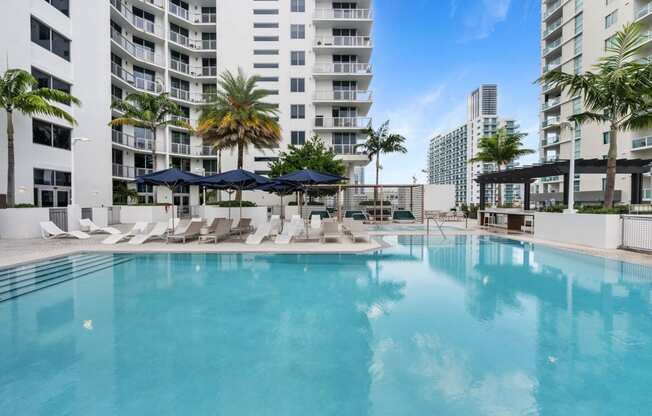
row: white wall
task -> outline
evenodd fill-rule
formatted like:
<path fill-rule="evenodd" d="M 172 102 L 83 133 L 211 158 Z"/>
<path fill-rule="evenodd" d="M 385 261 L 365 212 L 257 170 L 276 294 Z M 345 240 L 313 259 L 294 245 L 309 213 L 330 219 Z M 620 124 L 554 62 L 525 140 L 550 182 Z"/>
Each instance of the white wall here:
<path fill-rule="evenodd" d="M 18 208 L 14 209 L 6 209 L 0 210 L 0 239 L 20 239 L 37 238 L 41 237 L 39 222 L 50 220 L 48 208 Z"/>
<path fill-rule="evenodd" d="M 173 217 L 169 207 L 166 212 L 165 206 L 120 206 L 120 222 L 124 224 L 132 224 L 136 222 L 148 222 L 148 223 L 169 221 L 168 220 Z M 176 206 L 175 209 L 175 214 L 176 212 Z"/>
<path fill-rule="evenodd" d="M 620 225 L 621 221 L 619 215 L 579 214 L 549 213 L 535 213 L 534 230 L 534 236 L 539 239 L 606 249 L 617 249 L 621 243 L 621 230 Z"/>
<path fill-rule="evenodd" d="M 449 211 L 456 206 L 455 185 L 434 185 L 430 184 L 428 185 L 424 185 L 424 211 Z"/>

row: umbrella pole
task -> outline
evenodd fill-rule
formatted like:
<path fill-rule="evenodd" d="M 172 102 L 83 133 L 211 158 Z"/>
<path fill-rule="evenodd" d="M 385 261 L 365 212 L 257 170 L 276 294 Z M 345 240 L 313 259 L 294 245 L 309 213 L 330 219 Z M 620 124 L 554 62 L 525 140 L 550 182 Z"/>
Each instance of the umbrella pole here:
<path fill-rule="evenodd" d="M 242 221 L 242 188 L 240 188 L 239 191 L 240 198 L 239 205 L 239 235 L 240 239 L 242 240 L 242 227 L 241 229 L 240 224 Z"/>

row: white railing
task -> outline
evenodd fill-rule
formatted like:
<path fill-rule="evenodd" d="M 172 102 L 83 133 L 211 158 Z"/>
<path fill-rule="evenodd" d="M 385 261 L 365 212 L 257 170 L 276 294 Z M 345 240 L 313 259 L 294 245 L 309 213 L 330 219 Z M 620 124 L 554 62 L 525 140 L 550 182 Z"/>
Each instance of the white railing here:
<path fill-rule="evenodd" d="M 217 22 L 217 18 L 216 13 L 202 13 L 199 15 L 195 16 L 195 22 L 198 23 L 208 24 Z"/>
<path fill-rule="evenodd" d="M 353 144 L 333 144 L 332 148 L 331 148 L 336 155 L 353 155 L 368 156 L 359 145 Z"/>
<path fill-rule="evenodd" d="M 190 72 L 190 67 L 188 63 L 185 63 L 171 58 L 170 63 L 170 69 L 179 72 L 187 74 L 191 73 Z"/>
<path fill-rule="evenodd" d="M 192 147 L 192 155 L 197 156 L 215 156 L 217 155 L 217 151 L 213 146 L 203 145 L 201 146 L 196 146 Z"/>
<path fill-rule="evenodd" d="M 170 96 L 170 97 L 186 101 L 190 101 L 190 91 L 177 88 L 173 87 L 171 87 L 169 92 Z"/>
<path fill-rule="evenodd" d="M 371 36 L 316 36 L 314 45 L 320 47 L 371 47 L 372 45 Z"/>
<path fill-rule="evenodd" d="M 652 136 L 649 137 L 637 138 L 636 138 L 632 140 L 632 150 L 638 150 L 652 148 Z"/>
<path fill-rule="evenodd" d="M 206 103 L 214 101 L 217 93 L 193 93 L 187 90 L 180 89 L 175 87 L 171 87 L 169 93 L 170 97 L 181 100 L 194 103 Z"/>
<path fill-rule="evenodd" d="M 215 50 L 217 45 L 217 40 L 210 40 L 192 39 L 184 35 L 180 34 L 176 32 L 170 32 L 169 39 L 170 41 L 191 49 L 206 50 Z"/>
<path fill-rule="evenodd" d="M 149 138 L 140 137 L 136 137 L 117 130 L 112 130 L 112 142 L 120 145 L 135 149 L 148 151 L 152 151 L 154 147 L 153 144 L 154 144 L 153 139 Z"/>
<path fill-rule="evenodd" d="M 171 2 L 168 2 L 168 9 L 170 13 L 175 15 L 176 16 L 189 21 L 189 12 L 187 9 L 180 7 L 176 5 Z"/>
<path fill-rule="evenodd" d="M 176 143 L 171 143 L 171 153 L 177 154 L 190 155 L 190 145 L 186 144 Z"/>
<path fill-rule="evenodd" d="M 217 23 L 217 18 L 216 13 L 193 13 L 186 9 L 178 6 L 168 1 L 168 9 L 170 13 L 182 19 L 192 23 L 201 24 L 206 24 Z"/>
<path fill-rule="evenodd" d="M 116 76 L 131 85 L 135 88 L 146 91 L 158 93 L 162 91 L 163 87 L 160 83 L 138 77 L 128 71 L 112 61 L 111 66 L 111 70 L 112 74 Z"/>
<path fill-rule="evenodd" d="M 142 168 L 117 164 L 113 163 L 112 166 L 112 176 L 122 178 L 133 178 L 144 175 L 152 173 L 154 169 L 148 168 Z"/>
<path fill-rule="evenodd" d="M 371 74 L 372 70 L 371 65 L 367 63 L 316 63 L 313 69 L 315 73 L 340 74 L 357 74 L 364 75 Z"/>
<path fill-rule="evenodd" d="M 149 4 L 158 8 L 163 9 L 165 8 L 164 1 L 162 0 L 136 0 L 140 2 Z"/>
<path fill-rule="evenodd" d="M 206 77 L 217 76 L 217 67 L 215 66 L 204 66 L 202 67 L 191 67 L 190 70 L 191 75 L 199 77 Z"/>
<path fill-rule="evenodd" d="M 365 117 L 337 117 L 333 118 L 321 117 L 315 117 L 314 124 L 315 128 L 341 128 L 364 129 L 370 127 L 371 123 L 371 118 Z"/>
<path fill-rule="evenodd" d="M 128 53 L 137 59 L 143 60 L 157 65 L 162 65 L 162 57 L 149 49 L 144 47 L 140 45 L 136 45 L 127 39 L 120 33 L 112 27 L 111 30 L 111 39 L 114 41 Z"/>
<path fill-rule="evenodd" d="M 370 91 L 344 90 L 321 90 L 314 93 L 314 100 L 319 101 L 347 101 L 358 102 L 371 101 L 372 95 Z"/>
<path fill-rule="evenodd" d="M 543 145 L 550 145 L 558 143 L 560 139 L 560 136 L 556 134 L 550 134 L 546 136 L 546 137 L 543 141 Z"/>
<path fill-rule="evenodd" d="M 359 20 L 368 20 L 372 18 L 372 13 L 370 9 L 342 9 L 324 8 L 315 9 L 314 15 L 314 19 L 336 19 Z"/>
<path fill-rule="evenodd" d="M 121 0 L 110 0 L 111 5 L 133 26 L 137 29 L 143 31 L 159 36 L 163 36 L 163 31 L 162 26 L 141 17 L 134 15 L 130 9 L 128 5 Z"/>

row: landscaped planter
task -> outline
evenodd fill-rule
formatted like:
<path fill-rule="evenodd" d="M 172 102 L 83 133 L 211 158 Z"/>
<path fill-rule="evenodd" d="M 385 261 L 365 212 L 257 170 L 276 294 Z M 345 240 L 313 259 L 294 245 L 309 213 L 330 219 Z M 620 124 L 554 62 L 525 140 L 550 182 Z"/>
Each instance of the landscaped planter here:
<path fill-rule="evenodd" d="M 534 230 L 534 236 L 539 239 L 606 249 L 617 249 L 621 243 L 621 221 L 619 215 L 611 214 L 576 214 L 554 213 L 535 213 Z"/>
<path fill-rule="evenodd" d="M 167 206 L 120 206 L 120 222 L 124 224 L 132 224 L 136 222 L 146 222 L 150 223 L 170 221 L 168 220 L 172 217 L 171 206 L 165 207 Z M 175 211 L 176 213 L 176 206 Z"/>
<path fill-rule="evenodd" d="M 37 238 L 41 237 L 40 224 L 38 223 L 50 220 L 48 208 L 11 208 L 9 209 L 0 209 L 0 238 L 5 239 L 22 239 Z"/>

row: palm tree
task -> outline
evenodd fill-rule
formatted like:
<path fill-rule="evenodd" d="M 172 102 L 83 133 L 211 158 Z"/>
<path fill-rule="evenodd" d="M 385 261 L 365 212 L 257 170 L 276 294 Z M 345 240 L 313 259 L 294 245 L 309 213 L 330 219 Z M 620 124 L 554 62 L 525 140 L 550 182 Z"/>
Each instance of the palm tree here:
<path fill-rule="evenodd" d="M 259 80 L 258 76 L 246 77 L 240 68 L 236 77 L 229 70 L 222 74 L 218 82 L 220 89 L 215 94 L 214 100 L 203 108 L 199 123 L 198 133 L 205 141 L 209 142 L 219 150 L 237 148 L 237 168 L 242 169 L 244 153 L 249 146 L 259 149 L 269 149 L 277 146 L 281 139 L 281 129 L 276 119 L 278 112 L 277 105 L 262 101 L 271 94 L 268 90 L 258 88 L 257 84 Z"/>
<path fill-rule="evenodd" d="M 0 79 L 0 104 L 6 112 L 7 118 L 7 125 L 6 129 L 8 150 L 7 195 L 7 206 L 12 208 L 15 204 L 15 161 L 13 112 L 17 111 L 27 116 L 40 115 L 51 116 L 65 120 L 74 126 L 76 120 L 66 111 L 54 105 L 55 103 L 68 105 L 72 104 L 81 105 L 80 101 L 70 94 L 59 90 L 48 88 L 37 88 L 39 82 L 28 72 L 21 69 L 8 69 Z"/>
<path fill-rule="evenodd" d="M 534 153 L 536 151 L 529 149 L 523 149 L 523 140 L 528 134 L 516 132 L 512 133 L 508 132 L 506 128 L 500 128 L 494 135 L 482 137 L 478 144 L 478 151 L 475 157 L 469 160 L 469 163 L 475 163 L 479 162 L 486 163 L 492 163 L 496 165 L 498 171 L 501 171 L 502 167 L 508 165 L 518 158 L 525 155 Z M 501 202 L 501 197 L 499 189 L 497 192 L 497 205 L 500 206 Z"/>
<path fill-rule="evenodd" d="M 121 116 L 111 120 L 109 126 L 114 127 L 126 125 L 143 128 L 150 132 L 153 138 L 151 151 L 153 170 L 157 171 L 156 156 L 156 145 L 157 129 L 169 126 L 175 126 L 192 130 L 191 125 L 183 119 L 184 114 L 177 104 L 169 98 L 168 93 L 162 93 L 158 95 L 154 95 L 147 93 L 136 92 L 127 95 L 125 99 L 116 101 L 112 103 L 112 108 L 122 112 Z"/>
<path fill-rule="evenodd" d="M 617 32 L 607 46 L 607 55 L 600 59 L 593 72 L 589 71 L 583 74 L 569 74 L 559 71 L 549 72 L 540 78 L 539 83 L 549 83 L 558 86 L 570 96 L 583 95 L 585 111 L 569 118 L 570 121 L 580 124 L 592 121 L 609 125 L 610 135 L 607 168 L 607 176 L 604 199 L 604 208 L 613 208 L 618 148 L 618 132 L 633 129 L 640 129 L 652 125 L 652 64 L 637 62 L 636 57 L 640 52 L 643 39 L 638 24 L 626 24 L 621 31 Z"/>
<path fill-rule="evenodd" d="M 377 194 L 379 182 L 379 173 L 381 168 L 380 161 L 380 155 L 383 153 L 387 154 L 392 153 L 407 153 L 407 149 L 405 146 L 406 138 L 399 134 L 389 133 L 389 120 L 386 120 L 376 131 L 370 126 L 366 131 L 367 138 L 366 142 L 358 146 L 363 149 L 368 156 L 370 161 L 375 157 L 376 181 L 376 187 L 374 191 L 374 199 L 377 200 Z"/>

